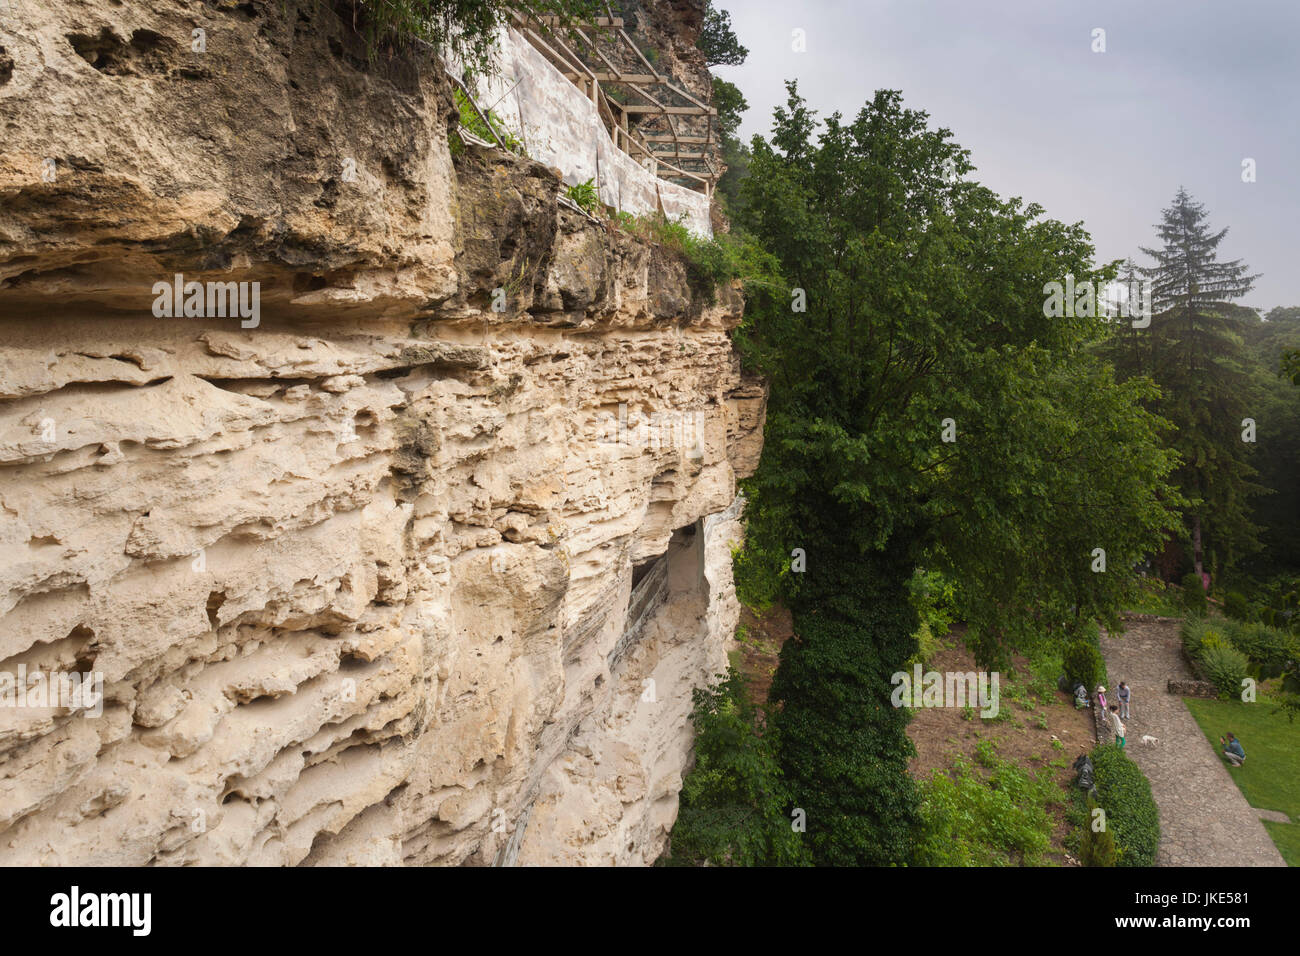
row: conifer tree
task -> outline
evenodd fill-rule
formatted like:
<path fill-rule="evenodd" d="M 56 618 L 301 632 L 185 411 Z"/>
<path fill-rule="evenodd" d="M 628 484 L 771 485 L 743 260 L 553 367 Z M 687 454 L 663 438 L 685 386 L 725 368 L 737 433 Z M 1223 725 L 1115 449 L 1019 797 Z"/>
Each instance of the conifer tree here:
<path fill-rule="evenodd" d="M 1240 260 L 1219 261 L 1218 249 L 1228 230 L 1211 231 L 1205 208 L 1180 187 L 1157 227 L 1161 246 L 1141 250 L 1155 262 L 1139 271 L 1150 280 L 1154 314 L 1149 328 L 1121 332 L 1112 342 L 1111 357 L 1126 376 L 1149 376 L 1163 393 L 1152 409 L 1177 428 L 1172 441 L 1182 460 L 1173 482 L 1191 503 L 1185 516 L 1195 574 L 1203 574 L 1208 546 L 1220 566 L 1229 567 L 1235 559 L 1256 549 L 1258 528 L 1250 521 L 1249 497 L 1259 491 L 1249 459 L 1253 447 L 1245 419 L 1250 418 L 1252 386 L 1249 355 L 1242 338 L 1253 312 L 1232 303 L 1251 291 L 1255 277 Z"/>

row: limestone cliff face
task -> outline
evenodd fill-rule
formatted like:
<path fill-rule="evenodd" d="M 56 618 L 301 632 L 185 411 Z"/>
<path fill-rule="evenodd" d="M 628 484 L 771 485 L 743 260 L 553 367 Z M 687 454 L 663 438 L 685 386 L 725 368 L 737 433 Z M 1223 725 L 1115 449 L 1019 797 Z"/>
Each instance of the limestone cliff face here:
<path fill-rule="evenodd" d="M 736 616 L 728 544 L 737 538 L 736 480 L 756 466 L 765 392 L 742 376 L 728 334 L 741 317 L 737 293 L 722 289 L 712 305 L 693 289 L 678 258 L 558 206 L 555 173 L 519 157 L 470 148 L 453 160 L 447 146 L 450 94 L 431 60 L 399 57 L 369 67 L 342 19 L 322 4 L 57 1 L 0 6 L 0 672 L 94 672 L 104 679 L 102 711 L 0 707 L 0 864 L 330 864 L 647 863 L 660 852 L 690 752 L 690 691 L 721 669 Z M 159 291 L 180 283 L 257 283 L 257 318 L 156 314 Z"/>

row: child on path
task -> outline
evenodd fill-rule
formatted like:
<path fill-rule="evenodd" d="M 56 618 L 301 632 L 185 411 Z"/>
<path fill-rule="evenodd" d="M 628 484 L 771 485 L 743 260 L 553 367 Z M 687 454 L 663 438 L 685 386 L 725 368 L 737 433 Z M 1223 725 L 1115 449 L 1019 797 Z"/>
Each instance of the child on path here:
<path fill-rule="evenodd" d="M 1104 716 L 1107 710 L 1107 700 L 1105 695 L 1106 689 L 1104 685 L 1099 684 L 1096 689 L 1099 710 Z"/>
<path fill-rule="evenodd" d="M 1121 750 L 1125 748 L 1125 740 L 1126 728 L 1119 715 L 1117 705 L 1109 705 L 1110 715 L 1116 737 L 1116 743 Z"/>

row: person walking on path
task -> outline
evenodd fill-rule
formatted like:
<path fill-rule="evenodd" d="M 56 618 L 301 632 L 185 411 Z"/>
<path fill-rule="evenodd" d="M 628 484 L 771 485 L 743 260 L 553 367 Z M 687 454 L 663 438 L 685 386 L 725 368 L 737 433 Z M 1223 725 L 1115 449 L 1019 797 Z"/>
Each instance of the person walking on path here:
<path fill-rule="evenodd" d="M 1110 705 L 1110 718 L 1114 729 L 1117 745 L 1121 750 L 1125 748 L 1125 740 L 1126 728 L 1119 715 L 1117 705 Z"/>
<path fill-rule="evenodd" d="M 1098 711 L 1103 717 L 1106 715 L 1107 707 L 1106 689 L 1104 685 L 1098 684 L 1096 690 L 1098 705 Z"/>
<path fill-rule="evenodd" d="M 1131 690 L 1125 682 L 1121 681 L 1117 690 L 1117 697 L 1119 704 L 1119 710 L 1120 718 L 1126 720 L 1130 719 L 1130 710 Z"/>
<path fill-rule="evenodd" d="M 1223 747 L 1223 755 L 1231 762 L 1233 766 L 1242 766 L 1245 757 L 1244 750 L 1240 742 L 1230 731 L 1227 735 L 1227 740 L 1226 745 L 1223 737 L 1220 737 L 1220 742 Z"/>

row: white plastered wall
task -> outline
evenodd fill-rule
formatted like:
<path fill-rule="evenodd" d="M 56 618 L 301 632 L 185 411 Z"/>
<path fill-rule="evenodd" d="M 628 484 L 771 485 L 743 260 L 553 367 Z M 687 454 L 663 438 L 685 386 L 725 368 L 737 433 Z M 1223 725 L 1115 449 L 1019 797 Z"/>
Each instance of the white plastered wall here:
<path fill-rule="evenodd" d="M 702 193 L 661 179 L 615 146 L 598 113 L 595 105 L 514 29 L 507 29 L 501 34 L 493 75 L 476 77 L 472 85 L 478 105 L 498 115 L 510 132 L 520 136 L 529 157 L 560 169 L 565 182 L 574 186 L 590 180 L 598 186 L 601 202 L 632 215 L 652 215 L 661 204 L 669 219 L 681 219 L 695 236 L 711 238 L 710 199 Z M 457 64 L 449 63 L 454 72 L 461 73 Z"/>

